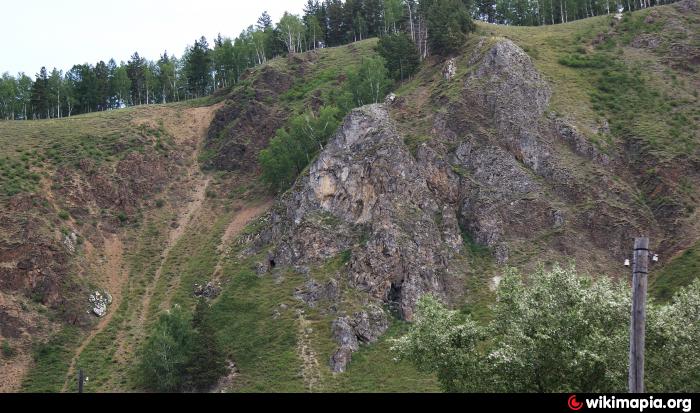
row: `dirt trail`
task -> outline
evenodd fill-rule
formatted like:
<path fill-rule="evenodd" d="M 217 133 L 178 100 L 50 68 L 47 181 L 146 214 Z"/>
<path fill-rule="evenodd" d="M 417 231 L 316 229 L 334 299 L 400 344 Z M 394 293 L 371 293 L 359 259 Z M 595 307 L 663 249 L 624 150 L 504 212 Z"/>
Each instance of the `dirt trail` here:
<path fill-rule="evenodd" d="M 138 120 L 142 122 L 164 120 L 167 128 L 179 145 L 186 145 L 192 148 L 190 164 L 187 169 L 184 181 L 189 184 L 192 180 L 190 201 L 178 211 L 177 226 L 170 231 L 161 256 L 161 261 L 153 280 L 148 286 L 141 303 L 136 332 L 144 333 L 153 291 L 159 280 L 163 265 L 173 247 L 183 235 L 189 223 L 201 208 L 206 197 L 206 189 L 211 179 L 201 173 L 197 162 L 198 150 L 216 111 L 222 104 L 214 105 L 215 106 L 186 109 L 182 115 L 172 116 L 167 113 L 155 111 Z M 99 273 L 104 275 L 99 284 L 111 294 L 113 300 L 106 315 L 82 342 L 75 352 L 62 391 L 67 391 L 72 377 L 75 373 L 76 364 L 81 354 L 98 334 L 108 326 L 121 303 L 129 275 L 123 261 L 124 248 L 120 239 L 116 236 L 105 239 L 105 251 L 106 261 Z M 127 344 L 118 340 L 117 359 L 125 353 Z"/>
<path fill-rule="evenodd" d="M 186 181 L 195 181 L 190 200 L 183 211 L 178 215 L 177 224 L 169 233 L 167 243 L 161 255 L 161 261 L 153 280 L 148 287 L 142 300 L 139 321 L 139 327 L 143 331 L 148 318 L 151 300 L 155 289 L 160 279 L 163 267 L 172 249 L 184 234 L 189 224 L 202 207 L 206 198 L 206 190 L 212 178 L 203 176 L 199 169 L 198 158 L 199 152 L 195 149 L 192 153 Z M 197 149 L 204 139 L 213 116 L 221 105 L 189 109 L 187 119 L 168 126 L 168 130 L 174 133 L 175 139 L 181 143 L 189 142 Z"/>
<path fill-rule="evenodd" d="M 206 190 L 211 178 L 207 178 L 200 181 L 195 188 L 192 201 L 190 201 L 185 210 L 178 218 L 176 227 L 170 231 L 166 246 L 161 255 L 162 258 L 153 280 L 144 294 L 141 306 L 141 314 L 139 320 L 139 326 L 143 328 L 148 318 L 151 300 L 155 288 L 158 284 L 161 276 L 163 267 L 172 249 L 184 234 L 188 225 L 195 215 L 201 209 L 206 197 Z"/>
<path fill-rule="evenodd" d="M 128 279 L 128 275 L 125 268 L 123 260 L 123 255 L 124 251 L 122 242 L 118 236 L 114 235 L 109 238 L 105 239 L 104 243 L 106 262 L 102 267 L 100 273 L 104 275 L 100 285 L 112 295 L 112 302 L 109 306 L 107 313 L 98 323 L 89 336 L 85 338 L 77 349 L 70 365 L 62 391 L 66 391 L 75 372 L 76 364 L 81 354 L 97 335 L 103 331 L 108 326 L 122 301 L 124 285 Z"/>
<path fill-rule="evenodd" d="M 299 356 L 302 361 L 302 369 L 301 374 L 308 389 L 311 393 L 320 386 L 321 382 L 320 365 L 318 361 L 318 357 L 312 345 L 310 335 L 312 331 L 310 322 L 305 317 L 303 313 L 300 313 L 298 319 L 299 324 L 297 349 Z"/>
<path fill-rule="evenodd" d="M 250 222 L 259 217 L 269 210 L 273 204 L 273 199 L 269 199 L 260 204 L 254 205 L 247 205 L 237 212 L 235 216 L 228 226 L 222 237 L 218 250 L 220 257 L 215 268 L 213 275 L 213 280 L 217 280 L 221 276 L 223 259 L 227 248 L 230 244 L 243 230 Z"/>

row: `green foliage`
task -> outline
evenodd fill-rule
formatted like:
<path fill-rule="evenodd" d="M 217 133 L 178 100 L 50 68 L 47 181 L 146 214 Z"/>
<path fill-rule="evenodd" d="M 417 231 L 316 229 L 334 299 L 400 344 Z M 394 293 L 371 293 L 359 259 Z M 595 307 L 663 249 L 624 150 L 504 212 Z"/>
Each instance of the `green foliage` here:
<path fill-rule="evenodd" d="M 669 302 L 673 297 L 674 293 L 683 287 L 690 285 L 695 279 L 700 278 L 700 242 L 699 242 L 669 263 L 659 271 L 653 271 L 651 276 L 649 289 L 651 295 L 661 302 Z"/>
<path fill-rule="evenodd" d="M 623 392 L 626 388 L 628 357 L 630 301 L 629 288 L 623 284 L 615 284 L 605 278 L 595 280 L 578 276 L 574 270 L 555 267 L 552 271 L 538 270 L 525 281 L 521 275 L 511 271 L 499 285 L 493 319 L 486 325 L 480 325 L 454 311 L 450 311 L 434 298 L 426 297 L 420 302 L 415 323 L 408 334 L 395 342 L 394 350 L 403 358 L 409 359 L 421 370 L 436 373 L 445 391 L 530 392 Z M 653 391 L 696 391 L 700 388 L 699 357 L 691 348 L 696 348 L 700 330 L 700 281 L 696 281 L 693 286 L 679 295 L 672 305 L 664 307 L 648 306 L 647 372 L 648 388 Z"/>
<path fill-rule="evenodd" d="M 647 318 L 647 336 L 646 341 L 647 349 L 647 392 L 698 392 L 700 388 L 700 358 L 697 353 L 700 346 L 700 279 L 696 279 L 693 283 L 679 292 L 674 298 L 672 304 L 661 307 L 652 307 L 653 311 Z"/>
<path fill-rule="evenodd" d="M 377 50 L 381 57 L 385 60 L 387 68 L 392 79 L 399 81 L 409 78 L 418 70 L 420 63 L 420 57 L 418 49 L 412 39 L 405 33 L 389 34 L 379 39 Z"/>
<path fill-rule="evenodd" d="M 177 305 L 170 311 L 161 315 L 143 349 L 138 369 L 138 376 L 141 385 L 146 389 L 162 392 L 173 392 L 189 390 L 207 390 L 225 371 L 225 358 L 215 339 L 213 330 L 207 324 L 208 303 L 200 301 L 192 318 L 183 308 Z"/>
<path fill-rule="evenodd" d="M 262 179 L 276 190 L 283 190 L 289 187 L 323 147 L 338 127 L 340 111 L 334 107 L 322 107 L 317 114 L 310 112 L 292 118 L 289 127 L 278 130 L 276 135 L 271 141 L 269 146 L 260 153 L 259 159 L 262 169 Z"/>
<path fill-rule="evenodd" d="M 643 141 L 646 149 L 661 155 L 672 155 L 690 153 L 696 145 L 693 138 L 689 115 L 672 96 L 660 93 L 649 81 L 649 76 L 641 68 L 628 66 L 625 62 L 611 52 L 599 51 L 589 54 L 579 52 L 561 57 L 558 61 L 560 64 L 584 71 L 593 81 L 594 89 L 590 95 L 593 109 L 600 115 L 608 119 L 613 136 L 624 140 L 633 139 Z"/>
<path fill-rule="evenodd" d="M 428 36 L 428 40 L 432 53 L 445 56 L 455 53 L 459 50 L 466 41 L 466 34 L 474 30 L 475 27 L 465 3 L 461 0 L 432 0 L 429 4 L 427 12 Z"/>
<path fill-rule="evenodd" d="M 12 348 L 10 344 L 7 340 L 3 340 L 2 347 L 1 345 L 1 350 L 3 357 L 7 359 L 12 358 L 16 353 L 16 349 Z"/>
<path fill-rule="evenodd" d="M 63 210 L 59 212 L 58 215 L 61 220 L 67 220 L 70 218 L 70 214 L 67 211 Z"/>
<path fill-rule="evenodd" d="M 198 302 L 192 320 L 192 326 L 195 330 L 192 349 L 189 355 L 189 362 L 185 369 L 185 374 L 189 381 L 186 386 L 193 389 L 202 390 L 209 389 L 217 382 L 219 378 L 225 374 L 227 369 L 225 356 L 216 340 L 215 331 L 208 319 L 210 309 L 208 304 L 203 297 Z"/>
<path fill-rule="evenodd" d="M 184 372 L 189 362 L 189 355 L 193 349 L 194 334 L 189 317 L 181 307 L 176 306 L 169 312 L 161 315 L 145 345 L 139 366 L 139 376 L 141 383 L 145 388 L 161 392 L 176 392 L 183 388 L 186 380 Z"/>
<path fill-rule="evenodd" d="M 389 90 L 391 83 L 386 65 L 382 57 L 364 59 L 358 70 L 350 70 L 348 73 L 348 89 L 353 97 L 353 102 L 355 107 L 363 106 L 369 104 L 382 103 Z"/>

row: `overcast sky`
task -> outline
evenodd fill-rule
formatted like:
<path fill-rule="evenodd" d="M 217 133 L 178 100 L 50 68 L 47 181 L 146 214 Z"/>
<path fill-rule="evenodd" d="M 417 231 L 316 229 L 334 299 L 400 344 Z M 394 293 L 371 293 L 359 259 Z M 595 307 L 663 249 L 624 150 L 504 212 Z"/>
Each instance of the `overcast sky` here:
<path fill-rule="evenodd" d="M 14 0 L 3 3 L 0 12 L 3 16 L 0 33 L 0 73 L 9 72 L 14 75 L 22 70 L 32 77 L 45 65 L 49 71 L 54 67 L 67 71 L 75 64 L 96 62 L 113 58 L 118 62 L 127 60 L 137 50 L 141 56 L 154 60 L 165 50 L 180 57 L 187 46 L 203 35 L 207 37 L 211 46 L 217 34 L 233 37 L 255 22 L 266 9 L 276 23 L 285 11 L 301 14 L 306 0 L 115 0 L 108 1 L 82 0 Z"/>

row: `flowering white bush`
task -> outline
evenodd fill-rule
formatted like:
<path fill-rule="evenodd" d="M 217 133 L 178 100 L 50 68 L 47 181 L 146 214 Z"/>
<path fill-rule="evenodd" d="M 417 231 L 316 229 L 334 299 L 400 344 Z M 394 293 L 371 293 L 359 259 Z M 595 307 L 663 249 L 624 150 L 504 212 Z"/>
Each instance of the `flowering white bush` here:
<path fill-rule="evenodd" d="M 574 268 L 566 269 L 556 267 L 549 271 L 539 270 L 525 279 L 515 271 L 509 271 L 498 287 L 493 319 L 486 325 L 481 325 L 455 311 L 448 310 L 433 296 L 425 296 L 419 304 L 415 322 L 407 335 L 395 341 L 393 348 L 401 358 L 410 360 L 421 370 L 435 373 L 446 392 L 625 392 L 627 383 L 630 309 L 630 290 L 626 283 L 616 283 L 605 277 L 594 280 L 577 274 Z M 647 362 L 647 386 L 650 391 L 699 391 L 700 384 L 700 280 L 677 296 L 673 304 L 666 306 L 648 305 Z"/>

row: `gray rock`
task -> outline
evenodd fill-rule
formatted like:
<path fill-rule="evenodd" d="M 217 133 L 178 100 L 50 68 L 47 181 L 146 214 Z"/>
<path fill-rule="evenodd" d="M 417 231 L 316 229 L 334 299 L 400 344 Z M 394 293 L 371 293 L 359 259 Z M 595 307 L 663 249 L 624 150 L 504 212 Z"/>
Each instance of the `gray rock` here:
<path fill-rule="evenodd" d="M 322 297 L 322 286 L 315 281 L 311 279 L 306 282 L 303 287 L 300 287 L 295 290 L 294 297 L 299 300 L 302 301 L 310 307 L 315 308 L 318 302 Z"/>
<path fill-rule="evenodd" d="M 108 307 L 112 302 L 112 296 L 108 292 L 104 291 L 95 291 L 89 295 L 88 300 L 91 305 L 93 314 L 100 318 L 104 317 L 107 313 Z"/>
<path fill-rule="evenodd" d="M 258 276 L 262 276 L 270 272 L 270 267 L 268 263 L 262 262 L 257 262 L 255 268 L 256 273 Z"/>
<path fill-rule="evenodd" d="M 330 363 L 331 367 L 334 372 L 344 372 L 352 358 L 352 353 L 359 350 L 360 343 L 372 343 L 377 341 L 386 331 L 388 327 L 388 320 L 384 311 L 380 308 L 371 304 L 366 311 L 358 312 L 351 317 L 345 316 L 339 318 L 333 322 L 332 327 L 333 336 L 339 347 L 331 358 Z"/>
<path fill-rule="evenodd" d="M 457 69 L 456 60 L 455 58 L 450 58 L 446 63 L 443 68 L 442 73 L 443 77 L 447 80 L 451 80 L 456 74 Z"/>
<path fill-rule="evenodd" d="M 209 281 L 206 285 L 195 284 L 194 291 L 194 295 L 197 297 L 203 297 L 209 299 L 213 299 L 219 296 L 222 290 L 220 283 L 215 284 Z"/>
<path fill-rule="evenodd" d="M 332 371 L 335 373 L 341 373 L 345 372 L 349 363 L 350 363 L 353 351 L 347 347 L 341 347 L 331 356 L 331 360 L 330 362 Z"/>
<path fill-rule="evenodd" d="M 410 321 L 417 299 L 426 292 L 442 294 L 441 278 L 454 251 L 455 238 L 460 240 L 455 218 L 450 243 L 441 242 L 443 230 L 436 222 L 435 217 L 441 209 L 415 159 L 410 154 L 383 105 L 370 105 L 351 112 L 336 135 L 310 167 L 309 174 L 301 178 L 293 190 L 283 197 L 280 207 L 272 213 L 273 239 L 277 240 L 275 258 L 296 265 L 322 262 L 347 250 L 352 249 L 351 259 L 341 276 L 348 277 L 351 286 L 366 292 L 376 301 L 386 301 L 393 294 L 401 316 Z M 362 247 L 356 246 L 362 235 L 368 240 Z"/>

